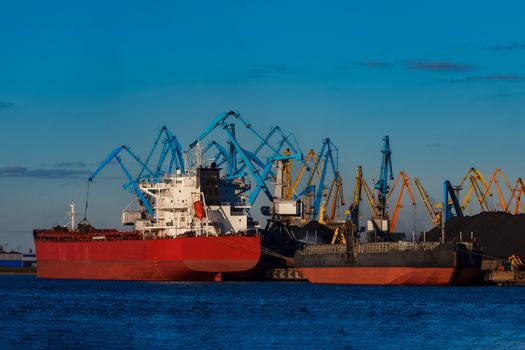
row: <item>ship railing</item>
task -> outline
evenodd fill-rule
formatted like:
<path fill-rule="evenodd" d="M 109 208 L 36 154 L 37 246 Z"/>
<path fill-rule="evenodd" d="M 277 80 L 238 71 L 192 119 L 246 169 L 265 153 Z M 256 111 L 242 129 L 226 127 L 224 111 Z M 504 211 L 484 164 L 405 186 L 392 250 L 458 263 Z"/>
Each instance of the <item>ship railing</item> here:
<path fill-rule="evenodd" d="M 316 245 L 311 245 L 305 246 L 304 252 L 308 254 L 329 254 L 344 253 L 347 249 L 346 245 L 334 244 L 320 244 Z"/>
<path fill-rule="evenodd" d="M 431 250 L 437 247 L 441 243 L 437 242 L 411 242 L 400 241 L 396 242 L 383 242 L 361 243 L 356 246 L 358 253 L 386 253 L 392 251 L 417 250 Z"/>

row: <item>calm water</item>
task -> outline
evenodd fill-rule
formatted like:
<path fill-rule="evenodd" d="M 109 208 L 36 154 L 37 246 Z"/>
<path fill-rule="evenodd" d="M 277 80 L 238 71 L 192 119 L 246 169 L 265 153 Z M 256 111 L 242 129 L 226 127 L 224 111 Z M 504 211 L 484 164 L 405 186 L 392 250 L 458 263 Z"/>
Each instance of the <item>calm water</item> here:
<path fill-rule="evenodd" d="M 315 348 L 370 349 L 436 349 L 461 347 L 475 349 L 525 349 L 525 287 L 467 287 L 463 288 L 332 286 L 297 283 L 156 283 L 101 281 L 38 280 L 33 276 L 0 276 L 1 323 L 0 336 L 0 349 L 50 348 L 57 349 L 232 349 L 282 348 L 293 349 Z"/>

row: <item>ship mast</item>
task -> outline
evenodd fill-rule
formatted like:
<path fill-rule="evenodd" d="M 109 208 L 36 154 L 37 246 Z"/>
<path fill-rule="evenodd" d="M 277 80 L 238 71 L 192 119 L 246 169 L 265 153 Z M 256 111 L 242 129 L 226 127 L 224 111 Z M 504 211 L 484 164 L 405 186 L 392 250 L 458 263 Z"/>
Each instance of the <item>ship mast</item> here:
<path fill-rule="evenodd" d="M 74 201 L 71 201 L 69 205 L 70 209 L 69 213 L 68 211 L 68 215 L 70 218 L 70 230 L 73 231 L 75 230 L 75 218 L 78 213 L 76 210 L 76 205 Z"/>

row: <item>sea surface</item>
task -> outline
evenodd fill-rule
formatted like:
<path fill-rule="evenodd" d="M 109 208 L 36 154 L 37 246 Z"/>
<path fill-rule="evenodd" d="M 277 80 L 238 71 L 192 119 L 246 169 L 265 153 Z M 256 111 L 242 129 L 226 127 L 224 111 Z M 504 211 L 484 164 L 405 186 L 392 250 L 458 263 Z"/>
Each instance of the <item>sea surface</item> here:
<path fill-rule="evenodd" d="M 110 281 L 40 280 L 34 276 L 4 275 L 0 277 L 0 349 L 473 349 L 525 349 L 525 287 L 385 287 L 314 285 L 303 283 L 279 283 L 273 282 L 251 283 L 165 283 Z"/>

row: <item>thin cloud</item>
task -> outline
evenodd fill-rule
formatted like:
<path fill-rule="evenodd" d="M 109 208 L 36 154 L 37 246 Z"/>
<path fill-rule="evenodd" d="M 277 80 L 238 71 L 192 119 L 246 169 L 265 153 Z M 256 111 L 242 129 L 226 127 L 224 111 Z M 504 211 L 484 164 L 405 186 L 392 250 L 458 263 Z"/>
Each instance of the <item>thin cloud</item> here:
<path fill-rule="evenodd" d="M 428 148 L 444 148 L 448 145 L 441 143 L 430 143 L 425 145 Z"/>
<path fill-rule="evenodd" d="M 457 63 L 446 61 L 410 61 L 406 63 L 406 68 L 409 70 L 425 71 L 438 72 L 449 72 L 456 73 L 473 71 L 479 68 L 475 66 L 467 64 Z"/>
<path fill-rule="evenodd" d="M 264 65 L 259 65 L 255 67 L 248 69 L 248 72 L 253 74 L 262 75 L 267 75 L 278 72 L 286 72 L 290 70 L 290 69 L 289 65 L 285 64 L 262 64 Z"/>
<path fill-rule="evenodd" d="M 6 102 L 0 102 L 0 110 L 10 109 L 15 107 L 16 106 L 12 103 Z"/>
<path fill-rule="evenodd" d="M 0 168 L 0 178 L 6 178 L 25 177 L 32 178 L 55 179 L 62 179 L 69 178 L 67 179 L 87 177 L 90 173 L 88 170 L 62 169 L 37 169 L 31 170 L 25 167 L 19 166 L 12 166 L 10 167 L 4 167 Z"/>
<path fill-rule="evenodd" d="M 367 61 L 358 62 L 357 64 L 361 66 L 364 66 L 370 68 L 382 68 L 382 69 L 386 68 L 390 68 L 394 65 L 392 63 L 384 61 L 374 60 L 365 60 Z"/>
<path fill-rule="evenodd" d="M 58 163 L 54 165 L 55 167 L 64 168 L 82 168 L 86 167 L 86 163 L 79 161 L 75 161 L 71 162 L 64 162 Z"/>
<path fill-rule="evenodd" d="M 246 71 L 250 79 L 251 78 L 262 78 L 274 75 L 296 73 L 303 73 L 308 71 L 308 69 L 304 67 L 286 64 L 261 64 L 251 68 Z"/>
<path fill-rule="evenodd" d="M 487 75 L 471 76 L 460 78 L 450 79 L 447 81 L 454 82 L 473 82 L 477 81 L 496 82 L 521 82 L 525 80 L 524 76 L 513 74 L 496 74 L 492 75 Z"/>
<path fill-rule="evenodd" d="M 525 42 L 512 42 L 514 43 L 498 44 L 494 44 L 489 46 L 488 48 L 492 50 L 499 51 L 509 51 L 525 49 Z"/>

